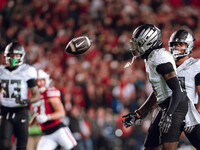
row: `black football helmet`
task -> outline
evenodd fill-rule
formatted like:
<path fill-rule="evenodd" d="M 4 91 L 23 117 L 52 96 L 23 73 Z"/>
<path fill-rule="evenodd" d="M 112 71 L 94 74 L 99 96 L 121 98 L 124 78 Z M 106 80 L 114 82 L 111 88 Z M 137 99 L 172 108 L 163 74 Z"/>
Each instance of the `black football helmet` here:
<path fill-rule="evenodd" d="M 175 58 L 178 58 L 183 57 L 190 54 L 192 52 L 194 39 L 192 35 L 192 34 L 185 30 L 181 29 L 176 31 L 171 35 L 169 42 L 168 43 L 170 52 L 172 53 Z M 181 53 L 180 51 L 173 49 L 173 44 L 175 43 L 185 43 L 187 44 L 187 48 L 185 49 L 184 53 Z"/>
<path fill-rule="evenodd" d="M 13 67 L 21 65 L 23 63 L 25 55 L 25 51 L 24 47 L 19 44 L 19 43 L 16 42 L 12 42 L 8 44 L 5 49 L 4 54 L 4 55 L 6 59 L 6 64 Z M 20 54 L 21 56 L 16 59 L 17 58 L 13 58 L 9 55 L 12 54 Z"/>
<path fill-rule="evenodd" d="M 131 49 L 133 53 L 134 56 L 142 56 L 151 51 L 154 49 L 156 49 L 162 47 L 163 43 L 162 42 L 161 31 L 155 26 L 151 24 L 145 24 L 136 28 L 133 33 L 132 37 L 130 41 L 131 45 Z M 136 55 L 135 53 L 136 51 Z"/>

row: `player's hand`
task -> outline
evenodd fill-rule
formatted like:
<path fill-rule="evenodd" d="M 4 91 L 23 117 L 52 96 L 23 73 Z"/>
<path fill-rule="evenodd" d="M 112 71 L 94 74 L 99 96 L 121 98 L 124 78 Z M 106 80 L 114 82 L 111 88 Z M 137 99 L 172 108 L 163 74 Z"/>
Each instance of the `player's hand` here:
<path fill-rule="evenodd" d="M 38 114 L 36 118 L 38 122 L 42 124 L 48 121 L 49 119 L 50 121 L 50 115 L 42 114 L 39 115 Z"/>
<path fill-rule="evenodd" d="M 16 98 L 16 103 L 21 104 L 21 105 L 30 104 L 30 99 L 26 99 Z"/>
<path fill-rule="evenodd" d="M 192 126 L 187 126 L 189 127 L 185 126 L 184 127 L 184 131 L 187 133 L 191 133 L 195 126 L 196 125 Z"/>
<path fill-rule="evenodd" d="M 134 112 L 132 112 L 126 115 L 125 115 L 121 117 L 126 119 L 122 120 L 122 122 L 126 128 L 127 128 L 134 124 L 139 125 L 140 125 L 142 120 L 138 115 L 137 117 L 136 111 Z"/>
<path fill-rule="evenodd" d="M 0 86 L 0 103 L 1 105 L 1 101 L 3 100 L 4 93 L 5 93 L 4 89 Z"/>
<path fill-rule="evenodd" d="M 0 92 L 0 104 L 3 99 L 3 93 L 1 89 Z"/>
<path fill-rule="evenodd" d="M 37 113 L 34 113 L 30 121 L 29 122 L 29 126 L 30 128 L 37 123 L 36 116 L 37 118 Z"/>
<path fill-rule="evenodd" d="M 170 114 L 169 116 L 167 113 L 163 112 L 161 119 L 159 123 L 160 129 L 162 133 L 167 133 L 170 127 L 171 127 L 172 121 L 172 115 Z"/>

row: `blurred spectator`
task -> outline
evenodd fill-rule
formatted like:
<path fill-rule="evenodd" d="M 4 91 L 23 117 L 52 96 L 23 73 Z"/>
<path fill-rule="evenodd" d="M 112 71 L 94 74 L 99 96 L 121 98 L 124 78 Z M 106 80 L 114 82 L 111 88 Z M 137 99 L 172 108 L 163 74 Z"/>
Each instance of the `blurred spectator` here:
<path fill-rule="evenodd" d="M 78 142 L 78 144 L 76 148 L 75 146 L 75 150 L 93 150 L 93 145 L 92 141 L 91 136 L 92 135 L 90 122 L 86 119 L 85 112 L 80 106 L 74 106 L 72 109 L 69 117 L 70 121 L 69 126 L 71 129 L 74 136 Z"/>

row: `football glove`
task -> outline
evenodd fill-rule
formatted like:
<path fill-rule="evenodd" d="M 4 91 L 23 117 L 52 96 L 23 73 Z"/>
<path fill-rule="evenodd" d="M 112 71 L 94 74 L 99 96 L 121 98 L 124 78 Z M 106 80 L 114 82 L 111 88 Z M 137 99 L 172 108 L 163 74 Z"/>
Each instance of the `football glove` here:
<path fill-rule="evenodd" d="M 167 133 L 170 127 L 171 127 L 172 121 L 172 114 L 168 114 L 163 111 L 161 119 L 159 123 L 160 129 L 162 133 Z"/>
<path fill-rule="evenodd" d="M 36 118 L 38 122 L 42 124 L 48 121 L 49 119 L 50 121 L 50 115 L 42 114 L 41 114 L 36 117 Z"/>
<path fill-rule="evenodd" d="M 136 112 L 132 112 L 126 115 L 125 115 L 121 117 L 126 119 L 122 120 L 122 122 L 126 128 L 127 128 L 134 124 L 139 125 L 141 125 L 141 122 L 142 120 L 139 114 L 135 111 Z"/>
<path fill-rule="evenodd" d="M 26 99 L 16 98 L 16 103 L 23 105 L 30 104 L 30 99 Z"/>
<path fill-rule="evenodd" d="M 187 126 L 189 127 L 185 126 L 184 127 L 184 131 L 187 133 L 191 133 L 195 126 L 196 125 L 192 126 Z"/>

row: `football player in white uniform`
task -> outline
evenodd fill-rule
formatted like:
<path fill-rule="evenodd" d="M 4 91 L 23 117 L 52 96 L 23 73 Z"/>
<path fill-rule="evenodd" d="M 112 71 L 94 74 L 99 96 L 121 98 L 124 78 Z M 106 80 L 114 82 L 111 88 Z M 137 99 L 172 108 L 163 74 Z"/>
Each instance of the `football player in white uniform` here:
<path fill-rule="evenodd" d="M 32 105 L 35 114 L 31 121 L 30 122 L 30 126 L 34 125 L 35 123 L 39 123 L 41 129 L 44 135 L 43 134 L 37 146 L 37 150 L 55 150 L 58 145 L 62 147 L 65 150 L 69 150 L 76 146 L 77 142 L 74 137 L 69 128 L 62 123 L 61 118 L 65 117 L 65 112 L 64 107 L 61 101 L 60 92 L 57 88 L 53 87 L 49 87 L 50 81 L 51 81 L 48 74 L 42 70 L 40 69 L 37 74 L 37 84 L 39 88 L 40 94 L 40 101 L 37 102 Z"/>
<path fill-rule="evenodd" d="M 200 96 L 200 59 L 194 59 L 188 55 L 192 52 L 193 46 L 194 37 L 187 31 L 182 29 L 179 30 L 174 32 L 171 36 L 169 42 L 169 49 L 170 51 L 173 55 L 174 56 L 177 67 L 177 71 L 179 80 L 181 82 L 182 88 L 186 91 L 190 101 L 189 102 L 188 112 L 186 116 L 184 128 L 184 131 L 186 136 L 189 140 L 193 146 L 194 146 L 198 149 L 200 149 Z M 196 105 L 196 110 L 195 108 Z"/>
<path fill-rule="evenodd" d="M 152 85 L 154 91 L 143 105 L 148 105 L 152 106 L 157 103 L 160 108 L 159 112 L 153 120 L 149 128 L 147 136 L 144 143 L 145 150 L 156 150 L 160 149 L 160 144 L 164 150 L 177 150 L 179 138 L 181 134 L 181 126 L 187 112 L 188 108 L 187 98 L 185 93 L 182 90 L 177 77 L 176 72 L 176 66 L 173 57 L 169 52 L 162 48 L 163 44 L 161 40 L 161 32 L 156 26 L 149 24 L 145 24 L 135 29 L 132 36 L 131 42 L 133 58 L 141 56 L 142 60 L 144 58 L 146 70 L 149 80 Z M 141 109 L 123 116 L 124 120 L 122 122 L 124 123 L 125 127 L 129 127 L 139 119 L 143 118 L 145 113 L 140 113 Z M 142 110 L 144 110 L 144 106 Z"/>
<path fill-rule="evenodd" d="M 7 66 L 0 66 L 0 85 L 2 89 L 3 96 L 0 100 L 1 104 L 1 111 L 2 121 L 0 127 L 0 149 L 5 150 L 11 150 L 11 138 L 13 134 L 17 140 L 16 147 L 17 150 L 26 150 L 27 141 L 28 137 L 28 104 L 35 102 L 40 99 L 39 91 L 36 82 L 36 69 L 27 64 L 22 64 L 25 56 L 25 51 L 23 46 L 16 42 L 12 42 L 7 45 L 4 54 L 6 61 Z M 31 93 L 31 97 L 28 99 L 28 87 Z"/>

